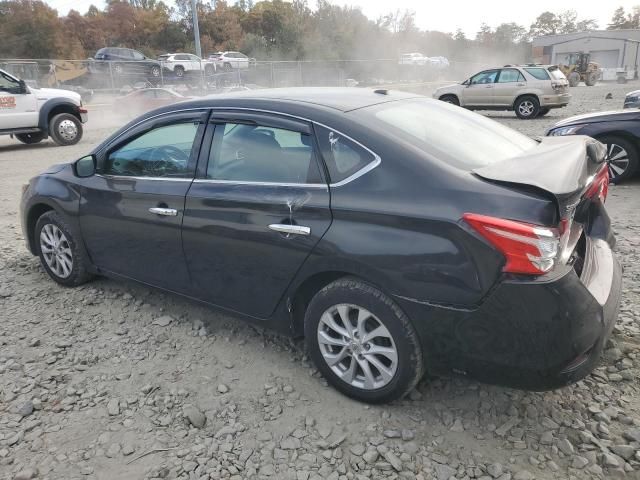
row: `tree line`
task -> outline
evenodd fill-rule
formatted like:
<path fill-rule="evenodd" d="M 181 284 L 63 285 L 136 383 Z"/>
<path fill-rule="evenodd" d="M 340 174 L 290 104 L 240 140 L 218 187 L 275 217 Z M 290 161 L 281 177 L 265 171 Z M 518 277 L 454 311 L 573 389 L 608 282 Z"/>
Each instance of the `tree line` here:
<path fill-rule="evenodd" d="M 421 30 L 415 25 L 415 12 L 397 10 L 375 19 L 369 19 L 357 8 L 335 5 L 326 0 L 317 0 L 313 9 L 306 0 L 225 1 L 217 0 L 205 2 L 198 0 L 197 5 L 203 55 L 222 50 L 238 50 L 262 60 L 339 60 L 397 58 L 400 53 L 418 51 L 430 56 L 445 56 L 458 61 L 475 61 L 491 59 L 517 62 L 529 60 L 531 39 L 536 36 L 594 30 L 600 27 L 595 19 L 580 19 L 575 11 L 542 12 L 528 28 L 513 22 L 492 26 L 482 23 L 474 39 L 467 38 L 461 29 L 451 33 Z M 150 56 L 168 52 L 194 52 L 191 0 L 177 0 L 172 8 L 160 0 L 108 0 L 103 10 L 92 5 L 84 15 L 72 9 L 66 16 L 60 17 L 57 11 L 40 0 L 0 0 L 0 58 L 38 58 L 81 59 L 93 56 L 98 49 L 108 46 L 119 46 L 137 49 Z M 615 10 L 607 29 L 640 28 L 640 7 L 635 7 L 628 13 L 621 7 Z"/>

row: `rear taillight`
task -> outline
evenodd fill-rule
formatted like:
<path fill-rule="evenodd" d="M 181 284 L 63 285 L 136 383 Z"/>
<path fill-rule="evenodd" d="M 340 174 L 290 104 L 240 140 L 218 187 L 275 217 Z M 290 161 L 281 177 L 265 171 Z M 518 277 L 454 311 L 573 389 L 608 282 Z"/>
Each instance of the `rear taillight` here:
<path fill-rule="evenodd" d="M 587 198 L 593 198 L 597 196 L 603 203 L 605 203 L 608 192 L 610 178 L 609 177 L 609 170 L 608 165 L 605 164 L 602 168 L 596 175 L 589 186 L 584 196 Z"/>
<path fill-rule="evenodd" d="M 503 268 L 504 272 L 535 275 L 541 275 L 551 270 L 554 266 L 558 253 L 560 231 L 555 228 L 549 228 L 526 223 L 470 213 L 464 213 L 463 219 L 505 256 L 506 262 Z"/>

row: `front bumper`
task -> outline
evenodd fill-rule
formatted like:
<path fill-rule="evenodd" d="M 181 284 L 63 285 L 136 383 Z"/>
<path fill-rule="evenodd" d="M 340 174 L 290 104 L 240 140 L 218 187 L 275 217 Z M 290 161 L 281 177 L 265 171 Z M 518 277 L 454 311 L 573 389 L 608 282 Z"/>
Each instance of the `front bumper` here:
<path fill-rule="evenodd" d="M 400 305 L 413 321 L 423 342 L 427 370 L 433 373 L 454 373 L 466 375 L 484 382 L 531 390 L 546 390 L 574 383 L 590 373 L 596 364 L 611 332 L 617 315 L 621 292 L 622 268 L 605 239 L 589 239 L 587 243 L 584 268 L 580 277 L 572 267 L 565 266 L 549 278 L 526 279 L 511 277 L 501 281 L 478 309 L 468 310 L 440 307 L 398 298 Z"/>
<path fill-rule="evenodd" d="M 561 93 L 563 94 L 558 94 L 544 95 L 540 96 L 540 106 L 545 107 L 562 107 L 566 106 L 569 102 L 571 98 L 571 94 L 567 93 Z"/>

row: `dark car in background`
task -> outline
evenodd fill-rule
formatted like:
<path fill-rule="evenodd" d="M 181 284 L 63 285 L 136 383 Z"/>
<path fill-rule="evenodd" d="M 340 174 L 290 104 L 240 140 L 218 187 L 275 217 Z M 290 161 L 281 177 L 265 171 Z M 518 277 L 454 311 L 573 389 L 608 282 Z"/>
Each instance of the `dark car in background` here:
<path fill-rule="evenodd" d="M 150 78 L 159 78 L 161 75 L 161 63 L 153 59 L 147 57 L 139 51 L 133 49 L 117 47 L 107 47 L 98 50 L 89 65 L 90 70 L 94 72 L 105 73 L 110 73 L 116 76 L 132 76 Z"/>
<path fill-rule="evenodd" d="M 629 92 L 625 97 L 623 108 L 627 109 L 628 108 L 640 108 L 640 90 L 636 90 L 636 91 Z"/>
<path fill-rule="evenodd" d="M 614 183 L 620 183 L 636 175 L 640 170 L 639 164 L 640 140 L 640 110 L 630 109 L 620 111 L 598 112 L 570 117 L 557 123 L 548 130 L 546 136 L 587 135 L 600 141 L 606 145 L 610 179 Z"/>
<path fill-rule="evenodd" d="M 55 282 L 77 287 L 96 274 L 133 280 L 189 297 L 289 335 L 305 337 L 310 355 L 326 379 L 343 393 L 366 402 L 386 402 L 409 393 L 425 372 L 462 374 L 489 382 L 529 389 L 551 389 L 579 380 L 592 370 L 613 327 L 620 298 L 621 268 L 612 250 L 615 241 L 605 206 L 609 176 L 602 144 L 588 137 L 548 138 L 539 143 L 490 119 L 445 103 L 410 94 L 384 90 L 319 88 L 264 90 L 211 97 L 164 107 L 139 117 L 105 140 L 89 155 L 73 163 L 54 166 L 25 185 L 20 209 L 27 246 Z"/>

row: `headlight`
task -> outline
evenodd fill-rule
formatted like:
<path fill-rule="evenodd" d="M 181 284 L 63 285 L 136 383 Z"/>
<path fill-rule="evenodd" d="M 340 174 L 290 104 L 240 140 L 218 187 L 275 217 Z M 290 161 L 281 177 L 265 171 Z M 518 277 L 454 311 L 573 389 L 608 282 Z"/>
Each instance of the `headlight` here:
<path fill-rule="evenodd" d="M 571 135 L 576 134 L 577 131 L 584 127 L 583 125 L 579 125 L 575 126 L 572 126 L 562 127 L 550 130 L 548 134 L 550 136 L 560 136 Z"/>

